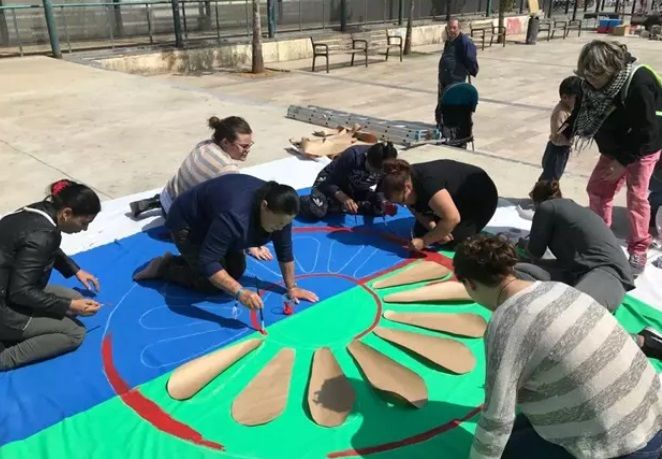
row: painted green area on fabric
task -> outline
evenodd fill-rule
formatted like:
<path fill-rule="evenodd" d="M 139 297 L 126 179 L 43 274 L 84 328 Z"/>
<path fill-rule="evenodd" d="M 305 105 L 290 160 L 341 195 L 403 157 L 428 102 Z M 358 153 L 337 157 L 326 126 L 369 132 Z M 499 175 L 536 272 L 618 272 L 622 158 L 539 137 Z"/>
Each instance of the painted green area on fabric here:
<path fill-rule="evenodd" d="M 377 395 L 364 380 L 359 369 L 345 348 L 356 334 L 369 327 L 375 316 L 376 306 L 370 294 L 360 287 L 356 287 L 269 327 L 264 345 L 214 380 L 191 400 L 180 402 L 170 399 L 165 391 L 166 375 L 142 385 L 139 390 L 175 418 L 200 432 L 205 438 L 222 443 L 227 450 L 219 452 L 185 442 L 160 432 L 136 415 L 116 397 L 92 409 L 65 420 L 23 441 L 10 444 L 0 449 L 1 459 L 22 459 L 28 457 L 46 457 L 55 459 L 94 458 L 210 458 L 311 459 L 324 458 L 330 452 L 368 447 L 412 436 L 460 417 L 483 402 L 484 353 L 482 340 L 451 337 L 468 345 L 477 358 L 477 366 L 470 374 L 459 376 L 441 371 L 371 334 L 362 340 L 421 375 L 428 385 L 429 403 L 421 410 L 389 404 Z M 295 347 L 296 357 L 287 405 L 283 414 L 272 422 L 259 427 L 243 427 L 231 418 L 232 401 L 282 347 Z M 317 426 L 307 414 L 307 385 L 313 352 L 319 346 L 329 346 L 356 391 L 357 399 L 353 412 L 342 426 L 330 429 Z M 367 456 L 377 459 L 444 457 L 467 457 L 477 416 L 460 426 L 426 441 L 399 449 Z M 662 329 L 662 313 L 629 297 L 615 315 L 628 331 L 636 332 L 648 324 Z M 451 305 L 393 305 L 384 303 L 384 310 L 408 311 L 471 312 L 489 318 L 488 310 L 473 304 Z M 449 336 L 394 323 L 382 318 L 379 325 L 439 336 Z M 407 286 L 378 291 L 379 296 L 414 287 Z M 656 370 L 662 371 L 661 363 L 655 361 Z"/>
<path fill-rule="evenodd" d="M 372 335 L 365 336 L 364 341 L 418 373 L 425 379 L 429 390 L 429 403 L 420 410 L 385 403 L 364 381 L 359 370 L 345 348 L 356 334 L 369 327 L 375 317 L 376 306 L 370 294 L 360 287 L 356 287 L 269 327 L 264 345 L 226 371 L 190 400 L 182 402 L 172 401 L 164 391 L 168 374 L 140 386 L 142 392 L 178 420 L 191 426 L 208 439 L 222 443 L 227 451 L 220 453 L 186 443 L 157 431 L 132 412 L 117 398 L 68 419 L 26 440 L 8 445 L 0 450 L 2 459 L 16 459 L 47 450 L 52 458 L 101 457 L 107 458 L 168 457 L 321 458 L 334 451 L 373 446 L 417 434 L 464 415 L 483 401 L 483 340 L 461 338 L 477 356 L 478 364 L 471 374 L 459 376 L 437 370 L 402 350 Z M 283 347 L 296 348 L 296 357 L 287 406 L 283 414 L 269 424 L 250 428 L 239 425 L 231 417 L 231 402 L 273 356 Z M 307 386 L 314 349 L 325 345 L 330 347 L 356 391 L 357 399 L 354 411 L 342 426 L 332 429 L 316 426 L 307 413 Z M 370 456 L 380 459 L 402 457 L 427 457 L 443 450 L 454 456 L 466 456 L 471 442 L 473 423 L 467 422 L 462 426 L 428 441 L 401 449 Z M 441 310 L 449 312 L 459 309 L 487 315 L 487 311 L 476 305 L 461 306 L 411 306 L 407 310 Z M 433 333 L 381 320 L 386 326 L 416 330 L 429 335 Z M 395 306 L 385 305 L 385 309 L 403 309 Z M 387 289 L 386 294 L 400 289 Z"/>
<path fill-rule="evenodd" d="M 228 454 L 254 458 L 322 458 L 332 451 L 373 446 L 417 434 L 464 415 L 483 401 L 482 389 L 484 374 L 482 340 L 459 339 L 469 345 L 480 362 L 471 374 L 458 376 L 436 370 L 401 350 L 372 335 L 366 336 L 363 340 L 422 376 L 429 389 L 429 403 L 422 409 L 390 405 L 378 396 L 363 379 L 359 370 L 345 348 L 356 334 L 369 327 L 375 317 L 376 307 L 371 296 L 361 288 L 355 288 L 269 327 L 264 345 L 217 379 L 191 400 L 183 402 L 172 401 L 164 393 L 162 387 L 150 385 L 143 393 L 156 400 L 178 419 L 195 427 L 207 437 L 216 439 L 226 446 Z M 231 417 L 232 400 L 283 346 L 297 350 L 287 407 L 282 415 L 268 424 L 249 428 L 237 424 Z M 315 425 L 307 413 L 307 387 L 314 350 L 321 346 L 329 346 L 356 391 L 357 399 L 354 411 L 341 427 L 330 429 Z M 375 458 L 428 457 L 442 450 L 453 452 L 452 457 L 466 456 L 472 439 L 472 433 L 465 429 L 452 435 L 442 435 L 427 442 L 387 453 L 375 454 Z M 399 325 L 382 319 L 383 324 L 396 328 L 414 328 Z M 465 310 L 484 311 L 480 306 L 460 306 Z M 413 306 L 409 310 L 429 310 L 431 306 Z M 434 333 L 418 330 L 426 334 Z M 432 306 L 437 309 L 446 307 Z"/>
<path fill-rule="evenodd" d="M 662 312 L 627 294 L 625 300 L 617 310 L 615 316 L 625 329 L 630 333 L 637 333 L 647 326 L 650 326 L 658 330 L 662 330 Z M 662 372 L 662 362 L 655 359 L 649 359 L 649 360 L 658 373 Z"/>

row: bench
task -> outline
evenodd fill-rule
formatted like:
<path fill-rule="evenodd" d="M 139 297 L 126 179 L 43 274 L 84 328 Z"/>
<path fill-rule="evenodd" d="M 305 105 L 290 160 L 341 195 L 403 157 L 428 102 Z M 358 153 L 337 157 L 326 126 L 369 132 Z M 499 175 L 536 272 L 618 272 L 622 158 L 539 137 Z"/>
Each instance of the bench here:
<path fill-rule="evenodd" d="M 386 30 L 374 30 L 358 32 L 352 34 L 352 40 L 357 43 L 362 43 L 366 45 L 369 51 L 376 51 L 385 50 L 385 61 L 388 61 L 390 49 L 394 48 L 398 50 L 401 63 L 403 59 L 403 38 L 399 35 L 391 34 L 389 30 L 385 29 Z"/>
<path fill-rule="evenodd" d="M 583 21 L 580 19 L 576 19 L 574 20 L 570 20 L 567 27 L 566 36 L 570 33 L 571 30 L 577 30 L 578 32 L 578 37 L 581 36 L 582 25 Z"/>
<path fill-rule="evenodd" d="M 562 38 L 565 39 L 568 32 L 568 22 L 564 20 L 543 19 L 540 22 L 538 33 L 546 31 L 547 33 L 547 41 L 550 41 L 554 36 L 557 31 L 563 31 Z"/>
<path fill-rule="evenodd" d="M 345 37 L 326 39 L 317 39 L 310 37 L 313 49 L 312 72 L 315 72 L 316 59 L 323 56 L 326 60 L 326 73 L 329 73 L 329 59 L 330 55 L 345 54 L 351 54 L 351 64 L 353 67 L 356 54 L 364 54 L 365 66 L 368 67 L 368 43 L 364 40 L 355 40 L 349 37 Z"/>
<path fill-rule="evenodd" d="M 504 48 L 506 43 L 506 28 L 493 25 L 492 20 L 486 21 L 474 21 L 470 23 L 470 36 L 474 42 L 478 39 L 482 41 L 481 48 L 484 51 L 487 37 L 489 37 L 489 46 L 492 46 L 495 37 L 502 41 Z"/>
<path fill-rule="evenodd" d="M 564 40 L 567 36 L 568 22 L 567 20 L 553 20 L 551 30 L 551 39 L 553 39 L 556 32 L 558 31 L 562 32 L 562 37 Z"/>

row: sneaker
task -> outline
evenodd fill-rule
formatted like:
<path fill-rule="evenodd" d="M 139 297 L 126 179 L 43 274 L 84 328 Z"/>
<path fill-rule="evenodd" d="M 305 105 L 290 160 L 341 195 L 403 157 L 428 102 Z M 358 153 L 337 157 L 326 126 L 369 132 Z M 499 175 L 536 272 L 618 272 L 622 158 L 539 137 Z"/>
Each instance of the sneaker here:
<path fill-rule="evenodd" d="M 634 254 L 630 254 L 629 261 L 630 266 L 635 277 L 641 275 L 644 271 L 647 261 L 647 256 L 645 253 L 641 254 L 637 254 L 633 253 Z"/>
<path fill-rule="evenodd" d="M 138 218 L 142 213 L 152 209 L 161 208 L 160 197 L 161 195 L 157 194 L 151 198 L 145 199 L 138 201 L 132 202 L 128 205 L 130 205 L 131 213 L 134 218 Z"/>
<path fill-rule="evenodd" d="M 662 334 L 658 331 L 650 327 L 647 327 L 639 332 L 639 336 L 642 336 L 644 340 L 644 343 L 641 349 L 647 357 L 658 359 L 662 359 Z"/>

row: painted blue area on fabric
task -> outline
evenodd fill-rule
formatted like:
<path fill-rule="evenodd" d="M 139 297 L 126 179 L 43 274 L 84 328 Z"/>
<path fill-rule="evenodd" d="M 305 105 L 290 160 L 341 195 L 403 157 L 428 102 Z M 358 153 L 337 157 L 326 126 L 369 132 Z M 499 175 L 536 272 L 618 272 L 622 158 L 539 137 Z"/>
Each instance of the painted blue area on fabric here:
<path fill-rule="evenodd" d="M 240 306 L 237 320 L 232 315 L 234 301 L 225 295 L 205 296 L 177 286 L 159 281 L 137 284 L 132 281 L 132 274 L 150 259 L 168 250 L 176 252 L 174 245 L 163 240 L 165 229 L 159 227 L 74 256 L 82 268 L 98 276 L 103 285 L 97 299 L 105 305 L 96 316 L 81 319 L 87 329 L 87 335 L 81 347 L 74 352 L 43 362 L 0 374 L 0 445 L 25 438 L 68 417 L 89 409 L 115 395 L 102 371 L 101 342 L 106 333 L 112 335 L 114 361 L 120 374 L 132 388 L 174 369 L 183 362 L 230 343 L 254 331 L 250 323 L 248 311 Z M 386 231 L 407 238 L 413 219 L 402 209 L 397 216 L 388 218 L 387 227 L 380 217 L 373 222 L 351 216 L 336 216 L 322 222 L 295 222 L 295 227 L 317 227 L 321 230 L 293 234 L 297 274 L 322 274 L 300 280 L 298 285 L 313 290 L 323 300 L 354 286 L 351 282 L 323 275 L 327 273 L 338 273 L 358 279 L 371 275 L 395 264 L 408 255 L 404 249 L 376 234 Z M 264 315 L 267 326 L 287 317 L 282 312 L 282 290 L 276 285 L 282 279 L 276 262 L 262 263 L 249 258 L 247 272 L 241 284 L 255 289 L 257 276 L 259 288 L 266 290 Z M 65 280 L 55 273 L 50 282 L 75 287 L 75 280 Z M 328 232 L 322 228 L 348 226 L 355 228 L 356 232 Z M 303 303 L 295 308 L 299 311 L 315 305 Z"/>

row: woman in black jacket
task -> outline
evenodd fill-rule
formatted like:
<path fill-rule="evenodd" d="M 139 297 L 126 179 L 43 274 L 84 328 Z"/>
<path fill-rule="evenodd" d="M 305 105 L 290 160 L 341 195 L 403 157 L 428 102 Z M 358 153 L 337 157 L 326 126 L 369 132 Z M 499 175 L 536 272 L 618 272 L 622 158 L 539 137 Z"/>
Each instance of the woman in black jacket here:
<path fill-rule="evenodd" d="M 662 148 L 662 85 L 650 67 L 633 65 L 634 58 L 627 52 L 626 46 L 618 43 L 595 40 L 585 45 L 579 56 L 577 74 L 584 79 L 582 100 L 576 107 L 570 122 L 571 131 L 578 139 L 579 150 L 593 138 L 598 145 L 601 156 L 593 171 L 587 187 L 591 208 L 611 227 L 613 199 L 625 182 L 627 189 L 627 204 L 630 233 L 627 240 L 630 264 L 635 274 L 640 274 L 645 267 L 647 250 L 652 238 L 649 233 L 650 211 L 648 196 L 649 182 Z"/>
<path fill-rule="evenodd" d="M 62 179 L 50 186 L 51 193 L 46 200 L 25 207 L 0 219 L 0 371 L 12 369 L 28 363 L 58 355 L 76 348 L 81 344 L 86 332 L 82 324 L 73 318 L 77 315 L 92 315 L 98 311 L 100 304 L 90 299 L 84 298 L 74 290 L 58 286 L 47 285 L 53 267 L 66 277 L 75 276 L 86 288 L 99 289 L 98 279 L 83 270 L 60 249 L 61 233 L 75 233 L 85 230 L 100 210 L 100 201 L 95 192 L 86 186 Z"/>

